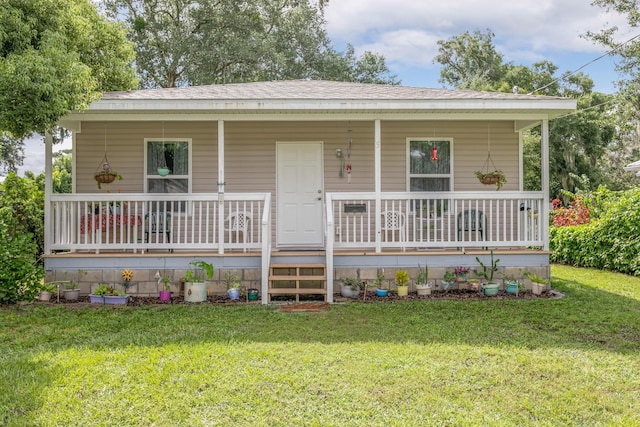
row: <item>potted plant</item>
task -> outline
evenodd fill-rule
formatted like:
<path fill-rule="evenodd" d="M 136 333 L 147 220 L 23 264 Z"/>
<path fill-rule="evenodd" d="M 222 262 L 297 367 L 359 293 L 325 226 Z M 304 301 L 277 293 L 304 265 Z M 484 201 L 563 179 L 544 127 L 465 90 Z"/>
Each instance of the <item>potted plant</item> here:
<path fill-rule="evenodd" d="M 418 269 L 418 273 L 416 279 L 416 286 L 417 294 L 422 296 L 426 295 L 430 295 L 433 287 L 433 283 L 428 280 L 429 272 L 428 267 L 429 266 L 425 265 L 424 270 L 419 264 Z"/>
<path fill-rule="evenodd" d="M 57 291 L 57 287 L 56 284 L 52 283 L 43 283 L 40 288 L 40 292 L 38 298 L 41 301 L 47 302 L 50 301 L 52 294 Z"/>
<path fill-rule="evenodd" d="M 128 301 L 129 297 L 124 291 L 117 290 L 105 283 L 100 283 L 96 289 L 90 295 L 90 303 L 115 304 L 126 305 Z"/>
<path fill-rule="evenodd" d="M 186 273 L 184 280 L 184 298 L 186 302 L 202 302 L 206 300 L 207 296 L 205 279 L 210 280 L 213 278 L 214 266 L 211 264 L 201 260 L 195 260 L 188 263 L 191 267 Z"/>
<path fill-rule="evenodd" d="M 470 269 L 468 267 L 458 266 L 454 268 L 454 272 L 456 279 L 457 282 L 465 282 L 467 279 L 467 275 Z"/>
<path fill-rule="evenodd" d="M 248 288 L 247 291 L 247 297 L 249 301 L 257 301 L 259 297 L 259 289 L 255 288 Z"/>
<path fill-rule="evenodd" d="M 65 300 L 70 301 L 75 301 L 79 299 L 80 289 L 79 291 L 77 282 L 73 281 L 70 281 L 64 284 L 65 288 L 63 291 L 63 295 Z"/>
<path fill-rule="evenodd" d="M 384 269 L 379 269 L 377 273 L 376 278 L 374 282 L 376 288 L 375 292 L 377 297 L 384 297 L 388 296 L 388 289 L 385 289 L 384 280 Z"/>
<path fill-rule="evenodd" d="M 356 277 L 346 277 L 341 279 L 340 286 L 340 291 L 342 296 L 346 298 L 358 298 L 360 294 L 360 290 L 364 288 L 364 282 L 360 278 Z"/>
<path fill-rule="evenodd" d="M 170 171 L 170 169 L 169 168 L 165 166 L 162 166 L 157 168 L 157 173 L 162 177 L 169 175 Z"/>
<path fill-rule="evenodd" d="M 476 176 L 482 184 L 487 185 L 496 185 L 498 190 L 507 182 L 506 178 L 504 174 L 501 170 L 495 170 L 493 171 L 475 171 Z"/>
<path fill-rule="evenodd" d="M 226 288 L 228 297 L 232 300 L 236 300 L 240 299 L 240 277 L 232 272 L 227 270 L 224 277 L 223 282 Z"/>
<path fill-rule="evenodd" d="M 455 277 L 454 273 L 450 270 L 446 270 L 442 281 L 441 282 L 442 288 L 445 292 L 449 291 L 455 282 Z"/>
<path fill-rule="evenodd" d="M 126 293 L 131 285 L 132 285 L 133 271 L 129 269 L 126 269 L 122 271 L 121 275 L 123 282 L 123 286 L 125 290 L 125 294 Z"/>
<path fill-rule="evenodd" d="M 546 291 L 547 284 L 547 280 L 536 274 L 532 274 L 527 271 L 526 276 L 532 283 L 532 294 L 539 295 Z"/>
<path fill-rule="evenodd" d="M 479 277 L 484 278 L 485 282 L 481 286 L 485 295 L 490 296 L 497 295 L 499 288 L 499 284 L 494 281 L 494 274 L 499 271 L 497 266 L 500 260 L 498 259 L 494 260 L 493 250 L 490 252 L 491 256 L 491 261 L 490 265 L 486 265 L 476 256 L 476 261 L 480 266 L 482 270 L 474 270 L 474 273 Z"/>
<path fill-rule="evenodd" d="M 505 292 L 508 294 L 513 294 L 517 295 L 521 289 L 522 287 L 521 283 L 517 280 L 515 276 L 511 275 L 507 275 L 504 279 L 504 284 Z"/>
<path fill-rule="evenodd" d="M 103 162 L 100 167 L 96 170 L 94 174 L 94 178 L 97 183 L 98 188 L 101 189 L 101 184 L 107 184 L 112 183 L 115 179 L 122 180 L 122 177 L 119 173 L 112 169 L 105 155 Z"/>
<path fill-rule="evenodd" d="M 407 270 L 399 269 L 401 270 L 396 270 L 395 275 L 395 281 L 397 288 L 397 296 L 407 296 L 409 287 L 409 276 Z"/>
<path fill-rule="evenodd" d="M 159 300 L 162 301 L 169 301 L 171 297 L 171 277 L 169 276 L 165 276 L 161 279 L 163 283 L 163 290 L 159 290 Z"/>

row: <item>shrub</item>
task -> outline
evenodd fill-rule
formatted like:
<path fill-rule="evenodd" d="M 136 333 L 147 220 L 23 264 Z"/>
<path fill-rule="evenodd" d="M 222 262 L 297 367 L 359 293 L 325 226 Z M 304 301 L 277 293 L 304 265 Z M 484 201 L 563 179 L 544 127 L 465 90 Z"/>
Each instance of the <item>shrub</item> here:
<path fill-rule="evenodd" d="M 40 284 L 44 275 L 43 269 L 38 264 L 38 247 L 33 241 L 32 233 L 23 232 L 23 227 L 18 224 L 15 213 L 10 207 L 1 207 L 0 213 L 0 260 L 0 304 L 15 303 L 19 301 L 32 301 L 38 293 Z"/>
<path fill-rule="evenodd" d="M 556 262 L 595 268 L 612 270 L 634 275 L 640 275 L 640 187 L 615 194 L 609 194 L 600 214 L 600 218 L 587 224 L 568 226 L 550 226 L 550 247 L 553 252 L 551 259 Z"/>

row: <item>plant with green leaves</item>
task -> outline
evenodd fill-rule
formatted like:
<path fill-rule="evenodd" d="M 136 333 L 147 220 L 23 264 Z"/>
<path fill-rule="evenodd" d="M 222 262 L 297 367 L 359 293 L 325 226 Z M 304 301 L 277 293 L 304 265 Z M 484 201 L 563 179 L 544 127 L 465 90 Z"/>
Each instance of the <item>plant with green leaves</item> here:
<path fill-rule="evenodd" d="M 162 280 L 164 284 L 164 289 L 167 291 L 169 291 L 171 287 L 171 277 L 167 275 L 162 278 Z"/>
<path fill-rule="evenodd" d="M 454 274 L 451 270 L 447 270 L 444 275 L 443 280 L 444 281 L 448 283 L 453 283 L 455 279 L 455 275 Z"/>
<path fill-rule="evenodd" d="M 377 272 L 374 282 L 375 287 L 379 289 L 385 289 L 385 285 L 384 284 L 385 280 L 384 273 L 384 269 L 378 269 Z"/>
<path fill-rule="evenodd" d="M 214 267 L 213 265 L 202 260 L 195 260 L 188 263 L 191 267 L 186 273 L 185 278 L 185 282 L 204 282 L 206 277 L 207 280 L 212 280 L 214 272 Z"/>
<path fill-rule="evenodd" d="M 124 291 L 118 290 L 111 286 L 105 283 L 100 283 L 97 288 L 93 291 L 93 295 L 102 296 L 126 296 L 126 293 Z"/>
<path fill-rule="evenodd" d="M 408 286 L 409 282 L 410 279 L 407 271 L 403 269 L 400 269 L 395 271 L 395 281 L 397 286 Z"/>
<path fill-rule="evenodd" d="M 476 261 L 480 266 L 482 270 L 474 270 L 474 272 L 478 277 L 482 277 L 489 283 L 493 283 L 494 274 L 498 272 L 498 264 L 500 260 L 494 258 L 493 249 L 490 253 L 491 258 L 490 265 L 485 265 L 476 255 Z"/>
<path fill-rule="evenodd" d="M 417 276 L 416 280 L 417 284 L 425 284 L 428 282 L 429 278 L 429 270 L 427 265 L 425 264 L 424 270 L 419 263 Z"/>
<path fill-rule="evenodd" d="M 529 272 L 526 272 L 525 274 L 528 279 L 532 282 L 546 285 L 548 281 L 544 278 L 536 274 L 533 274 Z"/>
<path fill-rule="evenodd" d="M 227 271 L 224 276 L 223 280 L 222 281 L 224 285 L 227 290 L 234 289 L 238 289 L 240 286 L 240 276 L 236 274 L 231 271 Z"/>
<path fill-rule="evenodd" d="M 363 289 L 364 287 L 364 281 L 361 279 L 357 277 L 346 277 L 341 279 L 341 281 L 342 285 L 350 288 L 355 291 L 356 290 Z"/>

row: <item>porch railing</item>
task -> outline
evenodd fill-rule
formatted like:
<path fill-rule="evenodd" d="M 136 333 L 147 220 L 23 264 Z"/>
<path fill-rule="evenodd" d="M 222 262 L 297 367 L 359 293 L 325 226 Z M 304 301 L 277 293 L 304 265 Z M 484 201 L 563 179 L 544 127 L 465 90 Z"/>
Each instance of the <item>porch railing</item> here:
<path fill-rule="evenodd" d="M 452 193 L 430 192 L 407 192 L 403 193 L 381 193 L 380 208 L 377 214 L 375 193 L 327 193 L 327 246 L 343 249 L 374 248 L 456 248 L 479 247 L 524 247 L 544 245 L 542 216 L 543 192 L 460 192 Z"/>
<path fill-rule="evenodd" d="M 244 250 L 263 249 L 265 212 L 269 215 L 266 221 L 270 222 L 270 194 L 247 194 L 241 193 L 225 194 L 222 203 L 217 192 L 185 195 L 171 194 L 52 194 L 50 208 L 51 218 L 46 230 L 46 252 L 65 250 L 125 250 L 142 251 L 156 249 L 204 249 L 222 252 L 226 249 L 240 249 Z M 267 242 L 270 243 L 270 229 Z"/>

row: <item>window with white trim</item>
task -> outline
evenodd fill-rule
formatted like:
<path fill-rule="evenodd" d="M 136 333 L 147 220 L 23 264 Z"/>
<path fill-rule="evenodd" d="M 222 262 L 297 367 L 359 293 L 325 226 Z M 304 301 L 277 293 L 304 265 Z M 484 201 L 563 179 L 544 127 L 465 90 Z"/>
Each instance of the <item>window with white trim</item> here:
<path fill-rule="evenodd" d="M 440 138 L 425 138 L 423 139 L 410 139 L 407 141 L 408 157 L 408 191 L 451 191 L 452 183 L 452 140 Z M 435 147 L 435 158 L 433 150 Z"/>
<path fill-rule="evenodd" d="M 453 178 L 452 173 L 453 168 L 452 161 L 452 139 L 434 138 L 407 139 L 407 167 L 408 175 L 407 186 L 409 192 L 426 192 L 451 191 Z M 421 216 L 431 216 L 438 217 L 449 210 L 449 203 L 448 199 L 426 200 L 419 199 L 412 202 L 412 210 L 420 206 Z"/>
<path fill-rule="evenodd" d="M 176 193 L 189 193 L 191 186 L 191 140 L 185 139 L 145 139 L 145 192 L 150 193 L 163 193 L 167 194 Z M 168 169 L 168 173 L 162 170 L 163 169 Z M 184 212 L 184 205 L 181 210 Z M 175 210 L 179 206 L 174 206 Z"/>

